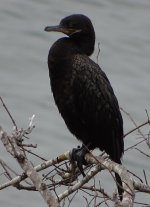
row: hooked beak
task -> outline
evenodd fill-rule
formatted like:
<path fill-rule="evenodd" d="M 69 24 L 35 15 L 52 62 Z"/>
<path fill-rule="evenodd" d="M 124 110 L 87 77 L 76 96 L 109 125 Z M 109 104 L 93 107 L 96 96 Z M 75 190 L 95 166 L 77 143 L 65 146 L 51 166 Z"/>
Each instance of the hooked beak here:
<path fill-rule="evenodd" d="M 63 27 L 59 25 L 55 26 L 49 26 L 45 27 L 44 31 L 48 32 L 52 32 L 52 31 L 56 32 L 60 32 L 65 34 L 69 36 L 75 33 L 81 32 L 81 29 L 66 28 Z"/>

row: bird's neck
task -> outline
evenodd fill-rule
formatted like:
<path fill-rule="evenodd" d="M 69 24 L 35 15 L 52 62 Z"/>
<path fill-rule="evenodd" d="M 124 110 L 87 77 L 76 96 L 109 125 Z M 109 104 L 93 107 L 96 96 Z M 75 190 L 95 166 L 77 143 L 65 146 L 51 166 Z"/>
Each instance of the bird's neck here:
<path fill-rule="evenodd" d="M 75 44 L 79 49 L 80 52 L 87 55 L 88 56 L 92 55 L 93 51 L 94 51 L 95 39 L 95 34 L 93 33 L 87 33 L 83 34 L 81 33 L 77 33 L 72 35 L 71 34 L 70 38 Z"/>

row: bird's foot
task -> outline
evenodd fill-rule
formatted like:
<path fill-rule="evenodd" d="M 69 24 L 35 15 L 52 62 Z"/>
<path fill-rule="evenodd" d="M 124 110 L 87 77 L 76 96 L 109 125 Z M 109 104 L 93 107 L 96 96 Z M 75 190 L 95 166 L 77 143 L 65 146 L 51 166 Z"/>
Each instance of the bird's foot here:
<path fill-rule="evenodd" d="M 83 165 L 87 165 L 88 164 L 85 159 L 85 157 L 84 159 L 86 153 L 88 152 L 87 149 L 86 149 L 82 146 L 83 147 L 78 146 L 77 148 L 73 148 L 72 153 L 72 161 L 76 161 L 77 163 L 77 165 L 82 175 L 85 176 L 84 170 L 83 169 Z"/>

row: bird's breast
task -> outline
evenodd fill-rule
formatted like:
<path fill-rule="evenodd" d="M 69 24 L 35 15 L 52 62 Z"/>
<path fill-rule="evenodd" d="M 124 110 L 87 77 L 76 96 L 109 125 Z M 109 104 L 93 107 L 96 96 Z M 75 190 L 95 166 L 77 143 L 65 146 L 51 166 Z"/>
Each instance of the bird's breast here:
<path fill-rule="evenodd" d="M 73 98 L 72 89 L 72 72 L 67 70 L 68 66 L 67 67 L 65 62 L 58 64 L 58 60 L 56 65 L 55 63 L 54 63 L 49 66 L 49 71 L 51 88 L 52 90 L 54 99 L 56 104 L 58 108 L 60 113 L 62 114 L 70 104 L 71 103 Z"/>

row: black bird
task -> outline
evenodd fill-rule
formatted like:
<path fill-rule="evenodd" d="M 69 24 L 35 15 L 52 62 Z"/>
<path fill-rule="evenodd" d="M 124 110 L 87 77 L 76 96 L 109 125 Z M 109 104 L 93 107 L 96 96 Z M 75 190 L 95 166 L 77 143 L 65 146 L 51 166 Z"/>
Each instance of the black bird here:
<path fill-rule="evenodd" d="M 81 14 L 76 14 L 63 18 L 58 26 L 49 26 L 44 29 L 48 32 L 51 31 L 61 32 L 67 35 L 69 37 L 64 37 L 57 40 L 50 49 L 48 57 L 48 64 L 51 87 L 56 105 L 66 124 L 71 133 L 78 139 L 82 141 L 83 145 L 79 150 L 73 152 L 76 154 L 72 156 L 78 161 L 78 164 L 82 172 L 81 162 L 85 164 L 83 157 L 87 151 L 84 145 L 90 150 L 97 148 L 103 151 L 104 150 L 114 162 L 121 164 L 121 158 L 124 151 L 123 132 L 123 122 L 119 107 L 118 102 L 110 83 L 106 75 L 96 63 L 92 61 L 89 57 L 94 51 L 95 39 L 95 32 L 92 24 L 89 18 Z M 121 198 L 123 190 L 119 186 L 122 186 L 121 180 L 118 174 L 115 174 L 117 182 L 119 183 L 118 188 L 119 193 Z"/>

